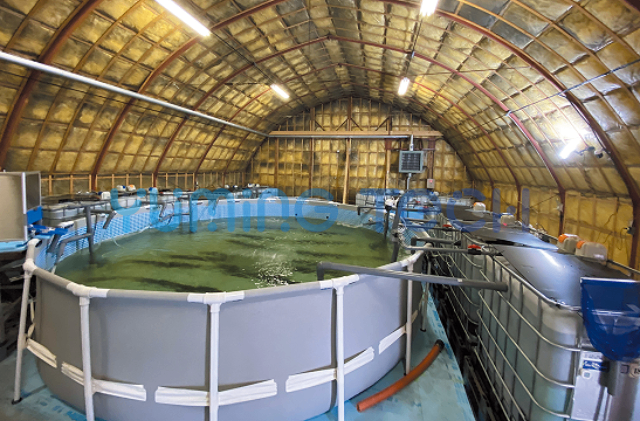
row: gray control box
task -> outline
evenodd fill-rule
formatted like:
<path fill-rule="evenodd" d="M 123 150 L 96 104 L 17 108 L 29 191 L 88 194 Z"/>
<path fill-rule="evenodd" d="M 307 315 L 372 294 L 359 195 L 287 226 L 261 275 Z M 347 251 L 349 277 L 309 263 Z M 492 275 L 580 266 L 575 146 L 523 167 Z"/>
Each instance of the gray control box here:
<path fill-rule="evenodd" d="M 0 172 L 0 242 L 21 241 L 28 241 L 27 222 L 27 212 L 41 205 L 40 172 Z"/>

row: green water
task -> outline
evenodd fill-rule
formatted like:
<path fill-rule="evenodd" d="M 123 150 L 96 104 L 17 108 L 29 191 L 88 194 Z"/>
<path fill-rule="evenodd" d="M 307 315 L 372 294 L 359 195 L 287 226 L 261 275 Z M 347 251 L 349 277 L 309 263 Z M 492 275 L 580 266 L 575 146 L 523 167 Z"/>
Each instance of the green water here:
<path fill-rule="evenodd" d="M 171 233 L 164 233 L 154 229 L 116 240 L 107 240 L 96 248 L 95 263 L 89 264 L 88 254 L 86 250 L 68 257 L 57 266 L 56 274 L 78 283 L 107 289 L 127 289 L 187 292 L 209 292 L 242 290 L 316 281 L 316 264 L 321 261 L 328 261 L 374 267 L 390 262 L 393 246 L 376 232 L 362 228 L 353 228 L 335 224 L 327 231 L 316 233 L 305 230 L 293 219 L 288 220 L 290 230 L 284 233 L 280 228 L 283 221 L 275 218 L 266 220 L 264 232 L 257 231 L 257 220 L 252 220 L 250 231 L 244 232 L 241 221 L 236 221 L 234 232 L 229 232 L 226 222 L 216 222 L 218 229 L 214 232 L 208 231 L 206 222 L 200 225 L 196 233 L 190 233 L 186 223 Z"/>

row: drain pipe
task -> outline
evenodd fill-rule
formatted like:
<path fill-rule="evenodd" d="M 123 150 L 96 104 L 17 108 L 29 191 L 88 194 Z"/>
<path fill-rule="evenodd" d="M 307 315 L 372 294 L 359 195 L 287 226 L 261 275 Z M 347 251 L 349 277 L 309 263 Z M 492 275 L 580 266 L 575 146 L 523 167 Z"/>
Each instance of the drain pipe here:
<path fill-rule="evenodd" d="M 444 342 L 439 338 L 432 349 L 422 362 L 413 370 L 405 376 L 387 388 L 368 398 L 358 403 L 357 408 L 358 412 L 362 412 L 379 403 L 389 398 L 407 386 L 419 377 L 422 373 L 428 369 L 445 347 Z"/>
<path fill-rule="evenodd" d="M 19 323 L 19 328 L 17 344 L 16 370 L 14 388 L 14 396 L 12 402 L 14 405 L 18 403 L 22 400 L 21 393 L 21 381 L 23 356 L 26 345 L 26 326 L 27 314 L 29 303 L 29 293 L 33 271 L 37 268 L 34 261 L 36 247 L 40 244 L 40 240 L 36 239 L 32 239 L 28 243 L 25 261 L 23 265 L 24 275 L 24 280 Z"/>

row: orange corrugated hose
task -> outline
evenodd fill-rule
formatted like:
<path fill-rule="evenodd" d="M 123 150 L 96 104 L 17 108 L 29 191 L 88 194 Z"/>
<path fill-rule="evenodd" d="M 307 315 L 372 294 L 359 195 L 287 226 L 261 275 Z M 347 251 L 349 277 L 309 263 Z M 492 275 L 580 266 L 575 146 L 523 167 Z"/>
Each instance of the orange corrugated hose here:
<path fill-rule="evenodd" d="M 395 394 L 411 383 L 425 371 L 426 371 L 435 360 L 445 346 L 442 340 L 438 340 L 432 349 L 422 362 L 412 370 L 404 377 L 392 385 L 382 391 L 363 400 L 357 404 L 357 411 L 362 412 L 374 406 L 380 402 L 387 399 Z"/>

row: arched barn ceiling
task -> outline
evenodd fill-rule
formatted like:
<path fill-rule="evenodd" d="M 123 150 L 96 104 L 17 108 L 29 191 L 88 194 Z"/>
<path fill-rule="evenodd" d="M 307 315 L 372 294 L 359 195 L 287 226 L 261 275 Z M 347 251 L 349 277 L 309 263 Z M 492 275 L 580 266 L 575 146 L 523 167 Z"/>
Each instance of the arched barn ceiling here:
<path fill-rule="evenodd" d="M 288 117 L 332 99 L 350 96 L 374 99 L 420 115 L 446 137 L 476 180 L 520 186 L 536 186 L 629 197 L 640 205 L 640 100 L 637 83 L 640 73 L 640 17 L 635 0 L 441 0 L 435 15 L 420 19 L 418 0 L 177 0 L 214 33 L 202 38 L 153 0 L 0 0 L 0 45 L 3 50 L 267 132 Z M 248 161 L 263 139 L 258 136 L 212 124 L 50 76 L 0 62 L 0 167 L 10 170 L 38 170 L 47 173 L 125 173 L 216 170 L 219 160 Z M 414 82 L 404 98 L 397 95 L 399 80 L 406 75 Z M 284 102 L 269 87 L 272 83 L 281 83 L 292 95 Z M 564 161 L 558 157 L 566 145 L 578 142 L 577 151 Z"/>

